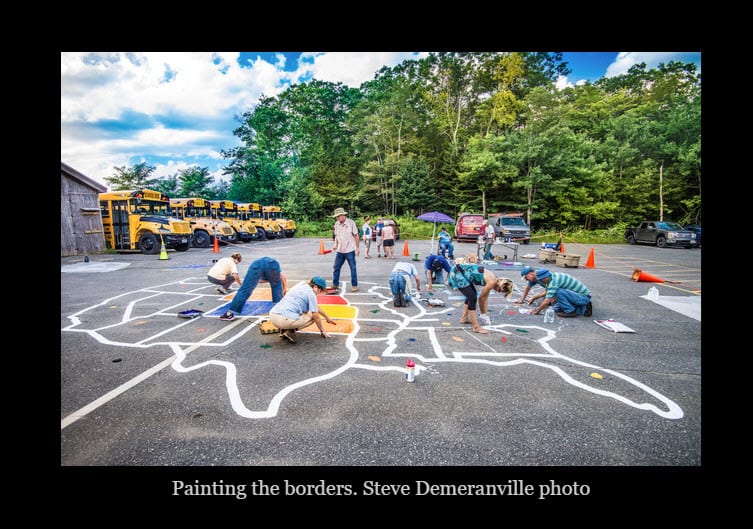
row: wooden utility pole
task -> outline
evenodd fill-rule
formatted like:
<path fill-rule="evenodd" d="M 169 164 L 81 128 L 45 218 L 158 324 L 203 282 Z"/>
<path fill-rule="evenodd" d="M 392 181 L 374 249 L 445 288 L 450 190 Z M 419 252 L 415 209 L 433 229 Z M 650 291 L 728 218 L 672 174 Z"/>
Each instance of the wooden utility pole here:
<path fill-rule="evenodd" d="M 661 162 L 660 167 L 660 180 L 659 185 L 660 205 L 660 209 L 659 220 L 663 222 L 663 162 Z"/>

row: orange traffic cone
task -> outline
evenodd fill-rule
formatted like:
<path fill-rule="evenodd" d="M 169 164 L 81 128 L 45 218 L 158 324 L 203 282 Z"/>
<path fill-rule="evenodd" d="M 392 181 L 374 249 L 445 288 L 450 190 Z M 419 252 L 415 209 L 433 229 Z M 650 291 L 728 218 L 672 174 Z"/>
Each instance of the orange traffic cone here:
<path fill-rule="evenodd" d="M 408 241 L 406 240 L 404 244 L 403 255 L 404 256 L 410 256 Z"/>
<path fill-rule="evenodd" d="M 650 274 L 648 274 L 637 268 L 636 267 L 632 275 L 632 279 L 637 282 L 649 282 L 664 283 L 665 280 L 656 277 Z"/>
<path fill-rule="evenodd" d="M 560 248 L 559 253 L 564 255 L 565 254 L 566 254 L 565 246 L 564 244 L 560 244 Z"/>
<path fill-rule="evenodd" d="M 324 241 L 322 239 L 320 242 L 319 255 L 324 255 L 325 253 L 324 245 Z"/>
<path fill-rule="evenodd" d="M 585 265 L 584 264 L 585 268 L 595 268 L 594 255 L 594 248 L 592 247 L 591 249 Z"/>
<path fill-rule="evenodd" d="M 214 242 L 213 253 L 220 253 L 219 249 L 218 238 L 215 234 L 214 238 Z"/>

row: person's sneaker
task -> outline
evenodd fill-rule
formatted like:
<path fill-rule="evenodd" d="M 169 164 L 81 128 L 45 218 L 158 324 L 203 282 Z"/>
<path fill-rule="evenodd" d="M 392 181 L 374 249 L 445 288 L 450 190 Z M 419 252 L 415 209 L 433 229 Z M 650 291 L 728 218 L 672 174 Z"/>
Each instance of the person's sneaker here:
<path fill-rule="evenodd" d="M 233 313 L 229 311 L 227 311 L 227 312 L 222 315 L 221 315 L 219 319 L 223 321 L 232 321 L 235 317 Z"/>
<path fill-rule="evenodd" d="M 380 258 L 383 256 L 380 254 L 378 254 L 377 257 Z"/>
<path fill-rule="evenodd" d="M 585 313 L 584 311 L 584 316 L 589 317 L 592 315 L 592 303 L 593 302 L 589 301 L 586 306 Z"/>
<path fill-rule="evenodd" d="M 563 312 L 565 311 L 561 312 L 557 312 L 556 315 L 559 317 L 564 318 L 568 318 L 577 317 L 578 315 L 576 311 L 568 312 Z"/>
<path fill-rule="evenodd" d="M 223 287 L 222 286 L 218 286 L 216 289 L 219 294 L 225 295 L 229 293 L 229 291 Z"/>
<path fill-rule="evenodd" d="M 295 329 L 287 329 L 289 330 L 285 330 L 281 331 L 281 337 L 285 338 L 286 339 L 292 343 L 296 343 Z"/>
<path fill-rule="evenodd" d="M 356 292 L 358 291 L 358 287 L 357 286 L 353 286 L 352 288 L 351 286 L 351 292 Z"/>
<path fill-rule="evenodd" d="M 479 314 L 478 317 L 478 322 L 483 326 L 489 326 L 491 325 L 490 316 L 487 314 Z"/>

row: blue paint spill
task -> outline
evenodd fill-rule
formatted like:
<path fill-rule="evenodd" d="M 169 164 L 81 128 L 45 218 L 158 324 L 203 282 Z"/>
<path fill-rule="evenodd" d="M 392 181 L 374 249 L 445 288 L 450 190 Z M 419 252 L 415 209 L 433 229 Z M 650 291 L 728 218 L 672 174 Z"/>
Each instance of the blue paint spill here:
<path fill-rule="evenodd" d="M 264 315 L 268 314 L 270 309 L 276 304 L 272 301 L 264 301 L 252 300 L 245 303 L 240 316 L 251 316 Z M 213 311 L 205 314 L 209 316 L 218 316 L 223 314 L 229 309 L 230 302 L 227 302 Z"/>

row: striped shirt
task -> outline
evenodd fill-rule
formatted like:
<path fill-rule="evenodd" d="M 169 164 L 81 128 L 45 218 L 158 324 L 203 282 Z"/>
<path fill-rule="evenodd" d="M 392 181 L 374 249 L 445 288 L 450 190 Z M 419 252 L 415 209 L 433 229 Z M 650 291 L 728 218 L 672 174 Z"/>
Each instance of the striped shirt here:
<path fill-rule="evenodd" d="M 559 289 L 568 290 L 590 297 L 590 292 L 588 288 L 575 278 L 565 273 L 553 272 L 555 273 L 551 273 L 551 278 L 546 287 L 546 297 L 547 299 L 555 297 L 556 294 Z"/>

